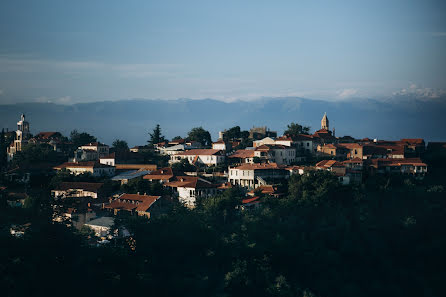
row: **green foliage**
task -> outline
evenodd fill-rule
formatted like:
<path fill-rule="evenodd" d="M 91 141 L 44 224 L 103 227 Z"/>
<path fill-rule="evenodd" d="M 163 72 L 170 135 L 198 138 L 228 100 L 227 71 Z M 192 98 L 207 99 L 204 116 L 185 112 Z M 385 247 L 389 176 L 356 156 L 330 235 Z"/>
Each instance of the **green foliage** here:
<path fill-rule="evenodd" d="M 97 140 L 97 138 L 85 132 L 83 132 L 79 133 L 77 130 L 73 130 L 70 134 L 70 139 L 73 144 L 74 147 L 76 148 L 80 146 L 85 145 L 89 143 L 96 142 Z"/>
<path fill-rule="evenodd" d="M 61 155 L 54 151 L 53 147 L 48 144 L 28 144 L 20 151 L 15 154 L 12 163 L 12 167 L 16 166 L 20 167 L 25 166 L 35 165 L 39 163 L 49 163 L 56 164 L 64 160 L 64 156 Z"/>
<path fill-rule="evenodd" d="M 212 145 L 212 141 L 210 133 L 206 130 L 205 130 L 201 127 L 196 127 L 189 131 L 188 134 L 188 139 L 191 141 L 195 141 L 199 142 L 204 146 L 210 146 Z"/>
<path fill-rule="evenodd" d="M 173 163 L 171 167 L 176 170 L 186 172 L 195 172 L 197 169 L 194 165 L 190 164 L 188 160 L 187 159 L 183 159 L 178 162 L 174 163 Z"/>
<path fill-rule="evenodd" d="M 112 144 L 112 147 L 117 151 L 128 151 L 129 149 L 127 142 L 123 140 L 116 139 Z"/>
<path fill-rule="evenodd" d="M 158 123 L 154 129 L 153 128 L 153 133 L 150 133 L 149 131 L 150 138 L 148 141 L 149 144 L 153 146 L 154 145 L 161 142 L 165 141 L 165 139 L 163 135 L 162 137 L 160 125 Z"/>
<path fill-rule="evenodd" d="M 292 123 L 288 125 L 286 130 L 284 131 L 284 135 L 287 135 L 291 137 L 294 137 L 300 134 L 309 134 L 310 130 L 310 127 L 306 126 L 303 126 L 297 123 L 292 122 Z"/>
<path fill-rule="evenodd" d="M 133 179 L 135 180 L 131 180 L 126 184 L 121 185 L 121 191 L 125 192 L 126 193 L 136 194 L 137 193 L 151 195 L 163 195 L 164 193 L 164 189 L 160 183 L 158 182 L 151 182 L 147 180 L 141 179 Z"/>

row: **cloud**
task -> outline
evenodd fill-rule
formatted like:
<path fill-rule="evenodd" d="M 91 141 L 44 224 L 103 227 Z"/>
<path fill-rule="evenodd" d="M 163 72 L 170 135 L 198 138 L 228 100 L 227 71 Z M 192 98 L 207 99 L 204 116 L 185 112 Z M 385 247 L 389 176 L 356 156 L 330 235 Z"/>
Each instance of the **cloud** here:
<path fill-rule="evenodd" d="M 53 99 L 43 96 L 44 97 L 39 97 L 33 100 L 38 103 L 48 103 L 65 104 L 70 104 L 74 103 L 71 97 L 72 96 L 65 96 Z"/>
<path fill-rule="evenodd" d="M 398 91 L 394 92 L 393 91 L 393 95 L 397 97 L 400 96 L 409 96 L 421 99 L 434 99 L 446 96 L 446 90 L 442 89 L 438 89 L 421 87 L 413 83 L 411 83 L 408 88 L 404 88 Z"/>
<path fill-rule="evenodd" d="M 4 92 L 1 88 L 0 90 L 0 97 L 3 93 L 4 95 Z"/>
<path fill-rule="evenodd" d="M 351 88 L 347 89 L 339 90 L 337 93 L 337 97 L 341 99 L 344 99 L 349 98 L 357 94 L 358 93 L 358 89 L 352 89 Z"/>

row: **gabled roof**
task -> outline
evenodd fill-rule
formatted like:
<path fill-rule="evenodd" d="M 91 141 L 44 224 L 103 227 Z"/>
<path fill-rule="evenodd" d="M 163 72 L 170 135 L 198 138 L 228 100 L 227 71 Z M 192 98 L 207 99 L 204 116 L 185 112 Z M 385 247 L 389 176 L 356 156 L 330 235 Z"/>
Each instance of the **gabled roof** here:
<path fill-rule="evenodd" d="M 179 156 L 187 156 L 204 155 L 214 155 L 221 154 L 221 150 L 213 149 L 192 149 L 192 150 L 181 152 L 176 155 Z"/>
<path fill-rule="evenodd" d="M 102 164 L 96 161 L 86 161 L 82 162 L 66 162 L 60 165 L 53 167 L 53 169 L 55 169 L 59 170 L 65 168 L 112 168 L 115 166 L 105 165 L 107 164 Z"/>
<path fill-rule="evenodd" d="M 339 162 L 335 160 L 322 160 L 316 164 L 316 167 L 323 168 L 341 167 L 344 167 L 343 163 Z"/>
<path fill-rule="evenodd" d="M 229 158 L 252 158 L 256 155 L 255 154 L 254 150 L 238 150 L 233 154 L 228 157 Z"/>
<path fill-rule="evenodd" d="M 178 176 L 174 178 L 174 180 L 165 184 L 167 186 L 177 188 L 175 187 L 193 188 L 197 189 L 204 188 L 216 188 L 220 185 L 213 184 L 200 178 L 191 176 Z"/>
<path fill-rule="evenodd" d="M 134 194 L 124 194 L 119 197 L 108 204 L 103 206 L 104 208 L 113 209 L 120 209 L 129 211 L 133 210 L 145 212 L 162 196 L 154 196 Z"/>
<path fill-rule="evenodd" d="M 143 179 L 156 180 L 167 180 L 171 179 L 174 175 L 172 168 L 168 167 L 165 167 L 151 172 L 143 177 Z"/>

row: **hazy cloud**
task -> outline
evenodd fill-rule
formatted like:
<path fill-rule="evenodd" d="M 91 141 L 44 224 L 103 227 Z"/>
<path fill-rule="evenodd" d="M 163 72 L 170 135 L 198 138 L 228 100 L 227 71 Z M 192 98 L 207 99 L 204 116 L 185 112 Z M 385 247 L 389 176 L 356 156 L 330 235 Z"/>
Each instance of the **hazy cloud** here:
<path fill-rule="evenodd" d="M 341 99 L 344 99 L 349 98 L 357 94 L 359 90 L 350 88 L 348 89 L 339 90 L 337 93 L 337 97 Z"/>
<path fill-rule="evenodd" d="M 4 92 L 1 88 L 0 91 L 0 97 Z"/>
<path fill-rule="evenodd" d="M 446 95 L 446 90 L 442 89 L 438 89 L 421 87 L 413 83 L 411 83 L 408 88 L 404 88 L 400 90 L 393 93 L 394 96 L 411 96 L 422 99 L 424 98 L 429 99 L 433 99 L 442 97 Z"/>
<path fill-rule="evenodd" d="M 71 97 L 72 96 L 66 96 L 58 98 L 53 99 L 43 96 L 44 97 L 39 97 L 34 100 L 35 102 L 40 103 L 48 103 L 65 104 L 70 104 L 74 103 Z"/>

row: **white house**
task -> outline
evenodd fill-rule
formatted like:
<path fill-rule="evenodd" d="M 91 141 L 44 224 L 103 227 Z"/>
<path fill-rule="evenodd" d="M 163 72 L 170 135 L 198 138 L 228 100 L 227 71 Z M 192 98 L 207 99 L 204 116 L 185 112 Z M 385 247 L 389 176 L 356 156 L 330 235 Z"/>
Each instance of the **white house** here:
<path fill-rule="evenodd" d="M 288 165 L 294 162 L 296 158 L 296 148 L 282 145 L 262 145 L 258 147 L 257 146 L 254 152 L 254 156 L 263 159 L 267 160 L 272 163 L 276 163 L 279 165 L 285 164 Z"/>
<path fill-rule="evenodd" d="M 97 162 L 93 161 L 88 161 L 86 162 L 66 162 L 58 166 L 54 167 L 54 169 L 59 170 L 65 169 L 69 170 L 72 174 L 77 175 L 89 172 L 94 176 L 113 176 L 115 173 L 115 167 Z"/>
<path fill-rule="evenodd" d="M 98 152 L 99 157 L 104 157 L 108 155 L 109 155 L 109 146 L 99 142 L 95 142 L 80 146 L 79 149 L 84 150 L 93 150 Z"/>
<path fill-rule="evenodd" d="M 102 164 L 113 166 L 115 166 L 116 160 L 116 155 L 117 154 L 113 153 L 106 156 L 100 158 L 99 161 Z"/>
<path fill-rule="evenodd" d="M 175 155 L 171 155 L 170 164 L 179 162 L 183 159 L 188 160 L 190 164 L 198 165 L 199 164 L 203 164 L 207 166 L 218 165 L 224 163 L 225 157 L 222 152 L 222 151 L 214 149 L 196 149 L 192 150 L 181 152 Z"/>
<path fill-rule="evenodd" d="M 174 196 L 178 197 L 179 201 L 189 208 L 193 208 L 196 204 L 198 199 L 203 199 L 208 198 L 217 194 L 219 185 L 215 184 L 205 180 L 198 177 L 186 176 L 179 176 L 174 178 L 174 180 L 165 184 L 165 186 L 169 187 L 172 189 Z"/>
<path fill-rule="evenodd" d="M 110 234 L 111 232 L 111 228 L 113 227 L 114 223 L 114 218 L 112 217 L 99 217 L 101 218 L 94 219 L 85 224 L 85 226 L 87 226 L 92 229 L 97 237 L 104 237 Z"/>
<path fill-rule="evenodd" d="M 228 151 L 229 150 L 231 146 L 223 140 L 221 139 L 219 139 L 219 140 L 213 143 L 212 144 L 212 149 L 220 150 L 224 151 Z"/>
<path fill-rule="evenodd" d="M 253 147 L 257 147 L 268 144 L 270 145 L 274 145 L 275 143 L 275 139 L 270 137 L 266 137 L 260 140 L 257 140 L 253 141 Z"/>
<path fill-rule="evenodd" d="M 267 163 L 269 164 L 243 164 L 239 166 L 233 167 L 229 167 L 229 172 L 228 181 L 233 185 L 238 185 L 243 187 L 252 188 L 256 188 L 260 185 L 266 185 L 268 180 L 274 180 L 288 178 L 290 174 L 285 168 L 276 164 Z"/>
<path fill-rule="evenodd" d="M 51 195 L 55 198 L 78 197 L 90 197 L 96 199 L 99 197 L 100 193 L 103 183 L 98 183 L 76 182 L 61 182 L 55 189 L 51 190 Z"/>

